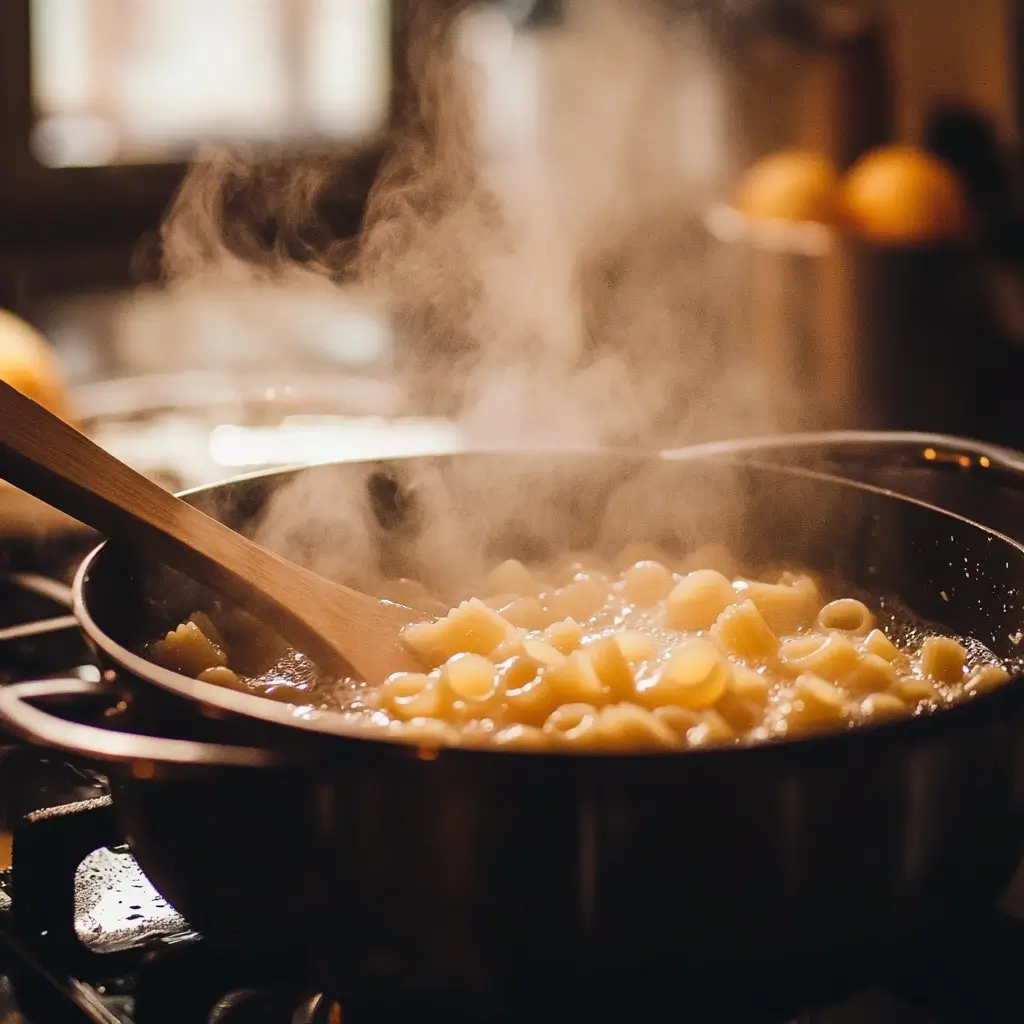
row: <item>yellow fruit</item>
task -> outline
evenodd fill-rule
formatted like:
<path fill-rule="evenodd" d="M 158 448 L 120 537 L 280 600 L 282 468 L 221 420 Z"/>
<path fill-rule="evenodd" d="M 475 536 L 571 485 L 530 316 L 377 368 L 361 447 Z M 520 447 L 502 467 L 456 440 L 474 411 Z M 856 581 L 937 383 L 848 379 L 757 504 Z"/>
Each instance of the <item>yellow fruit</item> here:
<path fill-rule="evenodd" d="M 70 416 L 65 388 L 59 366 L 47 341 L 39 332 L 10 312 L 0 309 L 0 379 L 65 419 Z"/>
<path fill-rule="evenodd" d="M 866 154 L 851 168 L 841 186 L 840 209 L 845 226 L 857 236 L 877 244 L 898 246 L 925 244 L 962 238 L 968 231 L 967 204 L 959 181 L 952 169 L 939 159 L 913 146 L 897 145 L 878 148 Z"/>
<path fill-rule="evenodd" d="M 826 157 L 812 152 L 782 151 L 763 158 L 750 168 L 741 184 L 736 203 L 738 209 L 749 217 L 761 220 L 832 223 L 836 220 L 838 176 L 836 168 Z"/>

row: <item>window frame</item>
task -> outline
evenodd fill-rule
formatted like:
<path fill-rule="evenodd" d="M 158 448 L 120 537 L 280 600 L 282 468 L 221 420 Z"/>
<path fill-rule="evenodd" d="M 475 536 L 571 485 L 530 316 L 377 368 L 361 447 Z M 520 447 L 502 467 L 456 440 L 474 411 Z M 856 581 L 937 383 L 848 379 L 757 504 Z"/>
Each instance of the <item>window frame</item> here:
<path fill-rule="evenodd" d="M 0 6 L 0 154 L 0 235 L 43 242 L 50 236 L 63 237 L 85 233 L 109 236 L 137 230 L 140 224 L 155 224 L 186 172 L 183 162 L 130 166 L 50 168 L 39 163 L 31 152 L 30 141 L 35 118 L 31 73 L 30 0 L 5 0 Z"/>
<path fill-rule="evenodd" d="M 36 120 L 31 79 L 31 0 L 1 0 L 0 5 L 0 243 L 47 245 L 71 239 L 119 239 L 135 237 L 156 227 L 188 168 L 184 162 L 86 167 L 49 168 L 36 160 L 30 148 L 31 133 Z M 411 0 L 392 0 L 392 116 L 400 97 L 404 65 L 404 28 Z M 378 149 L 380 141 L 366 144 L 367 153 Z"/>

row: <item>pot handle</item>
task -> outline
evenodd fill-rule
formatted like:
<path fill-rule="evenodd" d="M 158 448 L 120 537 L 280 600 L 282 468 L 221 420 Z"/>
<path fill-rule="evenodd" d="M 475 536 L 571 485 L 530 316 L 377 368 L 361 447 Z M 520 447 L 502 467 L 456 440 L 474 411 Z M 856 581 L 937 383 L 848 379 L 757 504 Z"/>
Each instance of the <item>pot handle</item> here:
<path fill-rule="evenodd" d="M 223 745 L 129 733 L 80 723 L 51 713 L 36 706 L 36 702 L 69 698 L 78 702 L 105 697 L 108 703 L 115 697 L 104 683 L 68 678 L 50 680 L 17 683 L 0 687 L 0 719 L 12 732 L 34 743 L 100 762 L 130 762 L 138 778 L 157 777 L 161 765 L 200 767 L 265 767 L 280 764 L 282 760 L 273 752 L 256 748 Z"/>

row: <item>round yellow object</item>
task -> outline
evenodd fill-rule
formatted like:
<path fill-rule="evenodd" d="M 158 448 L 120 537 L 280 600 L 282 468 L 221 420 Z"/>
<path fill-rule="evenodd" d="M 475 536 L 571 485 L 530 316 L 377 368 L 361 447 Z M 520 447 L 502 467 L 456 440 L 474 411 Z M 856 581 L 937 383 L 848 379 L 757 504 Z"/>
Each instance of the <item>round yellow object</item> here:
<path fill-rule="evenodd" d="M 841 187 L 840 200 L 844 224 L 853 234 L 876 244 L 897 246 L 926 244 L 961 239 L 967 234 L 969 221 L 967 204 L 959 180 L 951 168 L 931 154 L 911 146 L 889 146 L 876 149 L 864 155 L 849 171 Z"/>
<path fill-rule="evenodd" d="M 0 309 L 0 379 L 61 417 L 70 418 L 66 390 L 60 368 L 49 344 L 38 331 L 10 312 Z"/>
<path fill-rule="evenodd" d="M 791 222 L 814 222 L 830 224 L 835 221 L 837 210 L 838 173 L 832 162 L 825 156 L 811 152 L 781 151 L 763 158 L 750 168 L 741 184 L 736 203 L 738 209 L 749 217 L 761 220 L 779 220 Z"/>

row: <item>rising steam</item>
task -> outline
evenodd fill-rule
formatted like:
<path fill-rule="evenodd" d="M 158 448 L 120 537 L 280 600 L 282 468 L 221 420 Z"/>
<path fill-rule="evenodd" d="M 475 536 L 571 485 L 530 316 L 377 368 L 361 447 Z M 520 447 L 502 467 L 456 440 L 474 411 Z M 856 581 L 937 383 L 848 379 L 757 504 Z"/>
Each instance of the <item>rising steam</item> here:
<path fill-rule="evenodd" d="M 346 154 L 310 159 L 302 165 L 237 153 L 214 155 L 196 165 L 176 200 L 163 229 L 166 277 L 179 291 L 243 292 L 259 286 L 301 303 L 306 292 L 319 296 L 339 282 L 389 313 L 397 331 L 399 363 L 409 410 L 442 412 L 459 418 L 472 439 L 489 445 L 571 447 L 623 442 L 670 443 L 770 429 L 775 425 L 743 344 L 742 296 L 736 295 L 730 260 L 707 239 L 699 216 L 728 171 L 721 82 L 696 27 L 637 0 L 589 0 L 568 7 L 564 25 L 528 34 L 515 32 L 493 7 L 421 1 L 409 29 L 409 94 L 405 96 L 402 121 L 373 183 L 358 239 L 332 216 L 352 165 Z"/>
<path fill-rule="evenodd" d="M 167 283 L 181 295 L 219 295 L 244 315 L 258 293 L 297 313 L 310 303 L 364 301 L 388 313 L 397 336 L 395 368 L 409 413 L 443 413 L 457 420 L 473 444 L 523 449 L 585 449 L 612 444 L 668 445 L 775 430 L 781 379 L 758 377 L 751 356 L 737 256 L 710 239 L 701 216 L 731 171 L 722 95 L 725 85 L 697 24 L 671 15 L 655 0 L 591 0 L 569 5 L 565 24 L 534 33 L 516 33 L 492 7 L 421 0 L 409 30 L 409 92 L 401 98 L 401 124 L 376 171 L 359 232 L 338 221 L 346 187 L 354 190 L 350 155 L 310 158 L 301 164 L 235 153 L 216 155 L 196 165 L 170 212 L 163 230 Z M 305 565 L 373 587 L 367 491 L 308 475 L 276 495 L 257 538 Z M 544 481 L 533 463 L 518 481 L 504 479 L 500 514 L 517 529 L 566 542 L 566 527 L 601 530 L 599 506 L 575 506 L 567 523 L 559 490 L 570 466 L 553 461 Z M 434 503 L 422 511 L 421 536 L 432 552 L 423 567 L 437 584 L 472 575 L 486 547 L 444 498 L 451 486 L 425 468 L 414 487 Z M 637 537 L 680 515 L 677 497 L 655 510 L 649 480 L 621 492 Z M 469 501 L 471 512 L 493 507 L 494 463 L 464 461 L 456 487 L 480 497 Z M 700 499 L 704 511 L 741 507 L 721 485 Z M 518 463 L 503 462 L 503 478 Z"/>

